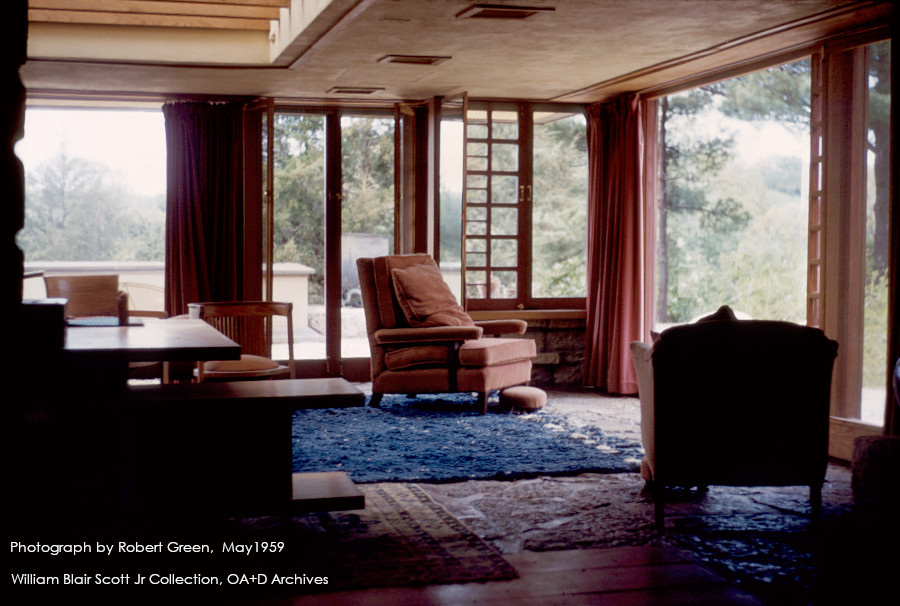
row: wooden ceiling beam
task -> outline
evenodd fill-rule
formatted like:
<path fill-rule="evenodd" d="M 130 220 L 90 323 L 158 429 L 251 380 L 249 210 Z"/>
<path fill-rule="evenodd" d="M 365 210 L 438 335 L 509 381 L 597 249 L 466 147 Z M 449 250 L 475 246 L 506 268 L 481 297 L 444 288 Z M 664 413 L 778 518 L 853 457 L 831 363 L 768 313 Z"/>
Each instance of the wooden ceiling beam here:
<path fill-rule="evenodd" d="M 73 11 L 29 9 L 28 18 L 30 22 L 68 24 L 161 27 L 246 30 L 268 32 L 270 28 L 270 19 L 264 19 L 178 15 L 172 15 L 102 12 Z"/>
<path fill-rule="evenodd" d="M 260 6 L 286 8 L 290 7 L 292 0 L 165 0 L 171 2 L 184 3 L 207 4 L 245 5 L 250 6 Z M 148 0 L 151 1 L 158 1 L 156 0 Z"/>
<path fill-rule="evenodd" d="M 102 13 L 130 15 L 144 14 L 148 15 L 227 17 L 278 20 L 281 9 L 277 6 L 265 6 L 253 5 L 246 2 L 239 4 L 207 3 L 194 1 L 190 2 L 181 2 L 168 0 L 29 0 L 29 9 L 38 10 L 95 13 Z"/>

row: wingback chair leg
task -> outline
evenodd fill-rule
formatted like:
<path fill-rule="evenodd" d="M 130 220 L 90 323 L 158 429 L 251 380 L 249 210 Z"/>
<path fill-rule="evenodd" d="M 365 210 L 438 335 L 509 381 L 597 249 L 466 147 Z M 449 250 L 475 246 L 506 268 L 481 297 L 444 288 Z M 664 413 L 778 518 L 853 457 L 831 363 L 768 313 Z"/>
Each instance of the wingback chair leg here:
<path fill-rule="evenodd" d="M 822 483 L 815 483 L 810 485 L 811 520 L 815 521 L 820 520 L 822 515 Z"/>
<path fill-rule="evenodd" d="M 369 407 L 379 407 L 384 394 L 382 393 L 373 393 L 369 401 Z"/>
<path fill-rule="evenodd" d="M 662 488 L 658 486 L 653 488 L 654 511 L 655 523 L 657 533 L 661 535 L 664 534 L 665 529 L 664 512 L 664 502 L 662 492 Z"/>
<path fill-rule="evenodd" d="M 486 391 L 484 392 L 479 392 L 477 393 L 480 410 L 481 414 L 485 414 L 487 413 L 489 398 L 490 393 Z"/>

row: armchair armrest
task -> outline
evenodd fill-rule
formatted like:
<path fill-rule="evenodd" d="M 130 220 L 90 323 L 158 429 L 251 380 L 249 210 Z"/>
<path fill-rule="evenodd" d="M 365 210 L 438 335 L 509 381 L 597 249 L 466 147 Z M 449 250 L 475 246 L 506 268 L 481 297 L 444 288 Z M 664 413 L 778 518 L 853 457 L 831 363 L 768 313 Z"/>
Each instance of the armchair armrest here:
<path fill-rule="evenodd" d="M 642 474 L 645 480 L 652 480 L 655 470 L 655 394 L 654 373 L 652 357 L 653 347 L 640 341 L 631 341 L 630 350 L 637 376 L 641 415 L 641 427 L 642 443 L 646 456 L 642 464 Z"/>
<path fill-rule="evenodd" d="M 380 345 L 392 345 L 408 343 L 447 342 L 462 341 L 480 338 L 484 331 L 479 326 L 436 326 L 438 327 L 379 329 L 374 332 L 375 342 Z"/>
<path fill-rule="evenodd" d="M 499 320 L 484 320 L 475 322 L 476 326 L 481 327 L 486 335 L 517 334 L 523 334 L 527 328 L 527 322 L 519 319 L 501 319 Z"/>

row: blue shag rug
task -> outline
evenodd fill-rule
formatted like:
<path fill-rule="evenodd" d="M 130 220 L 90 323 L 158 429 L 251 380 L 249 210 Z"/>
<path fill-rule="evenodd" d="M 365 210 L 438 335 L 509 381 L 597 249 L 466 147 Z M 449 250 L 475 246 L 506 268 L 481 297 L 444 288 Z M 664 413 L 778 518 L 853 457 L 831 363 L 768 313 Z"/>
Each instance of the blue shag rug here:
<path fill-rule="evenodd" d="M 474 397 L 467 394 L 439 394 L 409 398 L 397 395 L 385 395 L 380 406 L 296 411 L 293 416 L 293 472 L 344 471 L 357 483 L 388 482 L 445 482 L 475 479 L 519 479 L 544 475 L 572 475 L 585 472 L 614 473 L 638 471 L 644 449 L 638 443 L 606 434 L 600 427 L 587 425 L 547 409 L 529 414 L 494 412 L 478 414 Z"/>

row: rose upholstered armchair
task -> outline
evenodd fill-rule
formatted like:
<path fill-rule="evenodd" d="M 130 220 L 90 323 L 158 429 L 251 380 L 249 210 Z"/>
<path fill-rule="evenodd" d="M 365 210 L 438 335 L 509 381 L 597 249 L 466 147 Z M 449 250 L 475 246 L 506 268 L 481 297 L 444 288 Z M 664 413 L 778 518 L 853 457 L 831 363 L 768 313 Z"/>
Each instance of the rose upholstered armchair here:
<path fill-rule="evenodd" d="M 656 507 L 656 522 L 659 529 L 664 530 L 663 491 L 664 487 L 706 487 L 712 485 L 749 486 L 809 485 L 813 514 L 818 516 L 828 456 L 828 435 L 831 376 L 838 343 L 827 338 L 821 330 L 788 322 L 735 319 L 728 306 L 695 323 L 664 330 L 652 346 L 636 341 L 630 347 L 638 378 L 641 410 L 642 439 L 646 455 L 640 470 L 650 486 Z"/>
<path fill-rule="evenodd" d="M 377 405 L 385 393 L 434 393 L 477 392 L 482 413 L 487 412 L 489 392 L 529 382 L 536 346 L 532 339 L 512 337 L 487 338 L 483 335 L 523 334 L 527 324 L 521 320 L 500 320 L 475 323 L 465 312 L 442 278 L 438 266 L 430 256 L 422 254 L 359 258 L 357 262 L 371 354 L 372 405 Z"/>

